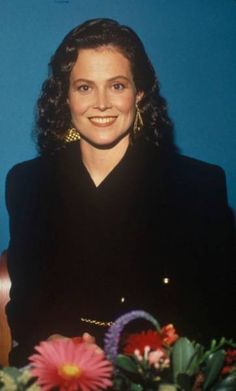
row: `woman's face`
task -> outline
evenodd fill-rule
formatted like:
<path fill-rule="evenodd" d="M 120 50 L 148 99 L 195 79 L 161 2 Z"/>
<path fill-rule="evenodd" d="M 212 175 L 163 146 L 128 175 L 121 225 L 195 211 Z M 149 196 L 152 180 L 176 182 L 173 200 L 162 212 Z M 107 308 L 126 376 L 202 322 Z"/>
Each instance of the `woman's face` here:
<path fill-rule="evenodd" d="M 115 47 L 108 46 L 95 49 L 84 49 L 80 50 L 77 60 L 70 74 L 70 81 L 68 97 L 67 101 L 70 108 L 72 122 L 79 132 L 83 141 L 87 142 L 96 147 L 109 147 L 109 145 L 114 145 L 126 137 L 128 142 L 129 136 L 127 132 L 133 123 L 136 111 L 135 105 L 142 97 L 142 93 L 137 93 L 132 74 L 129 60 L 122 55 Z"/>

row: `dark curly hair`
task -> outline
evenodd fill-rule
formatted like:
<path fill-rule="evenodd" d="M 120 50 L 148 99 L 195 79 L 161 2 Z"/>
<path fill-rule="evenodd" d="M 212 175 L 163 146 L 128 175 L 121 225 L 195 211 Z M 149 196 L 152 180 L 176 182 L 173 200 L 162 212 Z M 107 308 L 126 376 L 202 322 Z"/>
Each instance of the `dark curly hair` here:
<path fill-rule="evenodd" d="M 159 84 L 153 67 L 147 55 L 142 42 L 135 32 L 129 27 L 120 24 L 116 21 L 111 19 L 100 18 L 89 20 L 75 28 L 67 34 L 53 56 L 49 65 L 50 71 L 50 76 L 44 83 L 42 87 L 42 92 L 38 102 L 38 114 L 36 125 L 36 134 L 39 152 L 42 154 L 52 153 L 63 147 L 63 135 L 71 125 L 71 116 L 67 101 L 69 86 L 69 79 L 70 73 L 76 61 L 80 49 L 96 48 L 102 46 L 111 45 L 117 48 L 130 62 L 134 81 L 137 91 L 142 91 L 144 94 L 139 106 L 142 116 L 144 124 L 142 132 L 143 136 L 162 147 L 171 149 L 174 145 L 173 140 L 173 127 L 167 112 L 167 106 L 165 100 L 160 94 Z"/>

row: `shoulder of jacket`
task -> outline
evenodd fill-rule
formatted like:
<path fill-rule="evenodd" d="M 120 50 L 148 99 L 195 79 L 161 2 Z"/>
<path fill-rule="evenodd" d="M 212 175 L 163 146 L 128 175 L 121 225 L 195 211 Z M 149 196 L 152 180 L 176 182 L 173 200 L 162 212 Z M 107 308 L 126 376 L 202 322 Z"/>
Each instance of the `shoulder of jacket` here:
<path fill-rule="evenodd" d="M 225 181 L 225 173 L 222 167 L 215 164 L 210 163 L 194 158 L 179 154 L 175 154 L 173 158 L 173 166 L 175 171 L 177 175 L 182 175 L 188 178 L 193 180 L 208 181 Z"/>
<path fill-rule="evenodd" d="M 43 185 L 44 181 L 47 176 L 48 171 L 47 166 L 49 166 L 45 159 L 41 157 L 36 158 L 18 163 L 11 168 L 8 172 L 6 178 L 6 190 L 5 194 L 6 200 L 6 204 L 8 209 L 13 205 L 18 205 L 23 199 L 27 200 L 29 195 L 29 194 L 37 192 Z"/>
<path fill-rule="evenodd" d="M 39 183 L 47 178 L 50 173 L 51 169 L 53 160 L 49 158 L 43 157 L 40 156 L 30 160 L 25 161 L 18 163 L 11 168 L 8 172 L 6 178 L 6 184 L 12 183 L 16 185 L 22 187 L 26 183 L 28 188 L 30 184 Z"/>
<path fill-rule="evenodd" d="M 209 208 L 216 208 L 216 204 L 221 206 L 228 205 L 228 200 L 226 180 L 226 176 L 224 170 L 220 166 L 186 156 L 177 154 L 177 155 L 173 157 L 171 174 L 176 187 L 181 194 L 188 194 L 189 198 L 199 202 L 205 202 Z"/>
<path fill-rule="evenodd" d="M 43 163 L 43 158 L 39 157 L 36 157 L 36 158 L 18 163 L 13 166 L 9 171 L 7 175 L 8 176 L 16 178 L 16 180 L 19 176 L 21 179 L 28 176 L 33 175 L 39 172 L 43 169 L 44 164 Z"/>
<path fill-rule="evenodd" d="M 202 160 L 187 156 L 175 151 L 170 151 L 160 150 L 158 146 L 151 142 L 142 139 L 142 146 L 145 150 L 153 167 L 160 165 L 165 169 L 169 170 L 170 169 L 169 173 L 173 174 L 174 177 L 185 178 L 190 181 L 201 180 L 206 181 L 210 179 L 219 180 L 225 180 L 225 173 L 223 169 L 218 165 L 207 162 Z"/>

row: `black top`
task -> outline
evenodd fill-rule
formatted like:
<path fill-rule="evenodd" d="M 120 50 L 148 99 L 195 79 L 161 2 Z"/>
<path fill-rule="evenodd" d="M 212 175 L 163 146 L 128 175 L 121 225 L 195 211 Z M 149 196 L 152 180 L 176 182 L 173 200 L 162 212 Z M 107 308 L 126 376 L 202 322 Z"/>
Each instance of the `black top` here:
<path fill-rule="evenodd" d="M 20 345 L 13 350 L 11 362 L 20 366 L 31 352 L 34 344 L 54 333 L 75 336 L 87 331 L 98 336 L 106 330 L 80 322 L 80 317 L 108 321 L 113 320 L 130 309 L 141 309 L 151 312 L 161 324 L 174 323 L 179 334 L 203 341 L 210 337 L 225 335 L 232 338 L 233 328 L 231 324 L 233 299 L 233 262 L 234 228 L 232 214 L 227 204 L 224 172 L 221 168 L 173 153 L 163 154 L 153 144 L 140 140 L 130 147 L 121 161 L 99 186 L 95 186 L 81 160 L 79 142 L 72 143 L 52 157 L 41 157 L 16 165 L 9 173 L 7 179 L 7 202 L 10 218 L 10 242 L 8 252 L 8 264 L 12 285 L 7 312 L 13 337 Z M 170 284 L 163 284 L 163 277 L 170 277 Z"/>

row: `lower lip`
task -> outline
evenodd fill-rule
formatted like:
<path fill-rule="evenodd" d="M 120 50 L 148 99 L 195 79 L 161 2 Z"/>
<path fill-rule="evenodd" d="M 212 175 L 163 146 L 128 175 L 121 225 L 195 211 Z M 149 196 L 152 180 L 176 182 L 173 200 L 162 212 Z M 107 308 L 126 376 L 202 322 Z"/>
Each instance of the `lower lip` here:
<path fill-rule="evenodd" d="M 90 122 L 94 125 L 98 127 L 108 127 L 114 124 L 117 118 L 114 118 L 112 121 L 108 122 L 101 123 L 93 121 L 94 120 L 90 119 Z"/>

